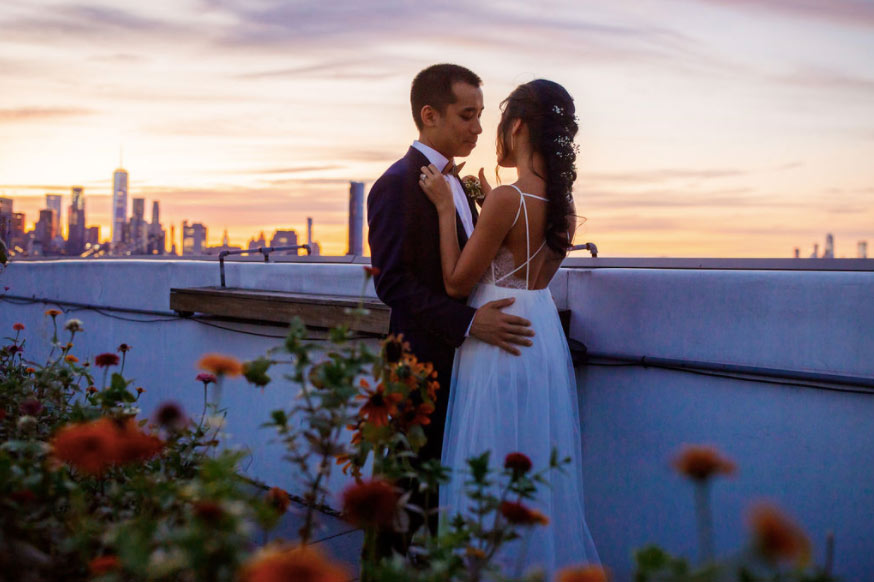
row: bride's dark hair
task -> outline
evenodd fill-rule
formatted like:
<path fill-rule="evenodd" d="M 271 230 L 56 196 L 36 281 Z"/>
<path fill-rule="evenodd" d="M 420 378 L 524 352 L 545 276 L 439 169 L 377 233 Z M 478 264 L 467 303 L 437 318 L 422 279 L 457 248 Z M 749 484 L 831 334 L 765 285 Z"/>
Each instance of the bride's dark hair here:
<path fill-rule="evenodd" d="M 546 176 L 540 176 L 546 183 L 547 212 L 545 238 L 550 249 L 562 256 L 566 255 L 571 245 L 567 235 L 570 217 L 573 213 L 573 199 L 572 188 L 577 176 L 575 165 L 577 149 L 573 141 L 578 129 L 573 98 L 560 84 L 548 80 L 537 79 L 516 88 L 501 104 L 502 116 L 497 133 L 497 146 L 499 154 L 510 151 L 510 136 L 513 122 L 518 119 L 527 125 L 532 152 L 540 155 L 544 161 Z"/>

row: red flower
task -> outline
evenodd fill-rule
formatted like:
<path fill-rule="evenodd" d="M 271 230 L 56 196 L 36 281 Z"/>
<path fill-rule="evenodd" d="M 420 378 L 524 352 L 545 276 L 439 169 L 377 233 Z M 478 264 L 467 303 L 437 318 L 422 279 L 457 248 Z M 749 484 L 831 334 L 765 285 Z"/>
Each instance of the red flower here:
<path fill-rule="evenodd" d="M 224 517 L 225 513 L 221 506 L 217 503 L 212 501 L 201 501 L 195 503 L 193 508 L 195 516 L 206 523 L 214 525 L 216 524 Z"/>
<path fill-rule="evenodd" d="M 500 504 L 500 512 L 509 523 L 519 525 L 533 525 L 538 524 L 545 525 L 549 523 L 548 517 L 539 512 L 527 507 L 521 503 L 505 501 Z"/>
<path fill-rule="evenodd" d="M 125 343 L 121 343 L 123 344 L 120 344 L 117 350 L 118 352 L 125 353 L 131 350 L 131 346 Z"/>
<path fill-rule="evenodd" d="M 89 563 L 89 570 L 93 576 L 99 576 L 120 569 L 121 564 L 119 558 L 113 555 L 95 557 Z"/>
<path fill-rule="evenodd" d="M 98 389 L 94 386 L 89 386 L 86 390 L 88 393 L 93 394 L 98 392 Z"/>
<path fill-rule="evenodd" d="M 14 491 L 9 494 L 9 498 L 18 503 L 25 504 L 35 501 L 37 497 L 31 490 L 27 489 L 20 490 Z"/>
<path fill-rule="evenodd" d="M 95 364 L 99 367 L 107 367 L 117 365 L 119 362 L 119 357 L 114 353 L 103 353 L 95 356 Z"/>
<path fill-rule="evenodd" d="M 504 463 L 504 467 L 512 470 L 514 474 L 519 475 L 527 473 L 532 467 L 532 463 L 529 457 L 519 452 L 514 452 L 507 455 Z"/>
<path fill-rule="evenodd" d="M 377 276 L 382 272 L 378 267 L 368 266 L 363 266 L 365 273 L 368 278 Z"/>
<path fill-rule="evenodd" d="M 176 402 L 165 402 L 157 409 L 154 415 L 154 421 L 160 426 L 172 432 L 175 432 L 183 429 L 188 422 L 181 407 Z"/>
<path fill-rule="evenodd" d="M 696 481 L 704 481 L 717 474 L 733 475 L 736 468 L 732 461 L 722 456 L 713 446 L 686 445 L 673 462 L 675 469 L 682 474 Z"/>
<path fill-rule="evenodd" d="M 21 331 L 25 329 L 25 328 L 24 324 L 20 323 L 14 323 L 13 325 L 13 329 L 16 331 Z"/>
<path fill-rule="evenodd" d="M 40 401 L 35 398 L 28 398 L 21 402 L 19 409 L 23 414 L 31 416 L 37 416 L 44 408 Z"/>
<path fill-rule="evenodd" d="M 379 479 L 375 479 L 351 485 L 342 493 L 344 519 L 360 527 L 373 526 L 390 527 L 393 521 L 399 498 L 396 490 L 389 482 Z"/>
<path fill-rule="evenodd" d="M 278 511 L 279 513 L 284 514 L 287 510 L 291 502 L 289 494 L 279 487 L 271 487 L 266 495 L 266 501 Z"/>
<path fill-rule="evenodd" d="M 233 357 L 215 353 L 211 353 L 203 356 L 198 363 L 198 368 L 208 371 L 217 376 L 227 375 L 232 377 L 239 376 L 243 373 L 243 366 L 241 362 Z"/>

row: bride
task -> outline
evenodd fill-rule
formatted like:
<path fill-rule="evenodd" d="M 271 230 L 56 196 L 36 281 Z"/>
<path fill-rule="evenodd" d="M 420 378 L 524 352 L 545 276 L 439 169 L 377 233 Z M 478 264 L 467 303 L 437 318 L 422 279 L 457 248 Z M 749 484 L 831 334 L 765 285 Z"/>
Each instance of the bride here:
<path fill-rule="evenodd" d="M 492 459 L 503 459 L 510 451 L 528 454 L 535 467 L 547 467 L 552 448 L 573 460 L 566 471 L 549 473 L 550 487 L 541 489 L 532 506 L 549 518 L 549 526 L 534 528 L 525 548 L 509 546 L 503 555 L 507 567 L 516 561 L 510 554 L 525 551 L 528 564 L 541 567 L 549 574 L 568 565 L 599 562 L 584 516 L 580 421 L 574 371 L 565 337 L 548 286 L 570 247 L 575 223 L 572 187 L 576 178 L 574 137 L 578 129 L 572 98 L 560 84 L 540 79 L 519 86 L 505 99 L 497 139 L 498 165 L 517 168 L 518 182 L 488 191 L 477 225 L 462 252 L 456 233 L 456 210 L 448 183 L 434 165 L 423 167 L 419 183 L 438 211 L 442 270 L 447 293 L 454 297 L 468 297 L 472 308 L 508 296 L 516 299 L 505 311 L 531 320 L 535 336 L 519 357 L 469 336 L 455 354 L 441 462 L 452 469 L 452 482 L 440 491 L 440 504 L 453 514 L 466 509 L 463 504 L 466 459 L 490 450 Z"/>

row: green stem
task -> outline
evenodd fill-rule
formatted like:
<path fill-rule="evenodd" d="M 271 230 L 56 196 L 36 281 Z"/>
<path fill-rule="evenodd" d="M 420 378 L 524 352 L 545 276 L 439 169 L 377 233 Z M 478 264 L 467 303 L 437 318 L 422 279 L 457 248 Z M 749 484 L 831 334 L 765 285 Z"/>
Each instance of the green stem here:
<path fill-rule="evenodd" d="M 712 563 L 714 559 L 714 552 L 713 529 L 712 518 L 709 495 L 709 483 L 705 480 L 695 482 L 695 508 L 698 525 L 698 529 L 701 557 L 702 563 Z"/>

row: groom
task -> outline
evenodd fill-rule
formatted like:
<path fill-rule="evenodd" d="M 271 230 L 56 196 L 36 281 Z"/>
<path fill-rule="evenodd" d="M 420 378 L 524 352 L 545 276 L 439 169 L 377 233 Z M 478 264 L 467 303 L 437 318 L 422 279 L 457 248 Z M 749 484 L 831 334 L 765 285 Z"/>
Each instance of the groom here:
<path fill-rule="evenodd" d="M 426 429 L 427 443 L 420 453 L 419 460 L 440 459 L 449 394 L 449 386 L 455 349 L 470 336 L 518 355 L 518 346 L 530 345 L 530 321 L 500 311 L 513 302 L 512 298 L 494 301 L 476 309 L 449 297 L 444 289 L 439 246 L 438 213 L 419 186 L 420 167 L 431 164 L 444 169 L 456 202 L 457 233 L 462 249 L 470 236 L 477 218 L 476 206 L 465 195 L 457 175 L 453 173 L 455 158 L 469 156 L 481 133 L 480 116 L 483 110 L 481 79 L 467 68 L 450 64 L 437 64 L 422 70 L 412 82 L 411 97 L 412 115 L 420 135 L 403 158 L 392 165 L 374 184 L 368 196 L 369 241 L 373 266 L 379 269 L 374 281 L 379 299 L 391 307 L 390 333 L 403 334 L 418 360 L 433 363 L 440 384 L 435 411 Z"/>

